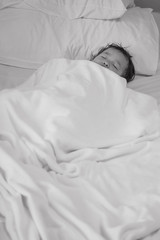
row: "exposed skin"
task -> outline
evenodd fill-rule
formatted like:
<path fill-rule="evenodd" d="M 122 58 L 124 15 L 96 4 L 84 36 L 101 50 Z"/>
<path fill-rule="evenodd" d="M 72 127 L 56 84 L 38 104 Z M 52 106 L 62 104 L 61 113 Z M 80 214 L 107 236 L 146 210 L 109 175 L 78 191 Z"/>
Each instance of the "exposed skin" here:
<path fill-rule="evenodd" d="M 123 76 L 123 74 L 125 71 L 128 65 L 128 60 L 124 54 L 118 50 L 114 48 L 109 48 L 94 58 L 92 61 L 102 66 L 107 68 L 116 73 L 120 76 Z"/>

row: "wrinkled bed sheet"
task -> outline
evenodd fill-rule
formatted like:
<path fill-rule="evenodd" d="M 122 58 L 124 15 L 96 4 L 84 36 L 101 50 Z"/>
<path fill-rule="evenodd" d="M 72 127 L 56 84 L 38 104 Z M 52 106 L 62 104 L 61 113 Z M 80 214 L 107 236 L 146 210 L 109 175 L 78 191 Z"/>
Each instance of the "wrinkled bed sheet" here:
<path fill-rule="evenodd" d="M 158 210 L 160 206 L 160 176 L 159 172 L 160 166 L 160 125 L 159 109 L 155 99 L 147 95 L 136 92 L 126 87 L 126 81 L 114 73 L 92 62 L 76 60 L 54 59 L 43 66 L 37 71 L 22 85 L 14 89 L 1 91 L 0 96 L 0 196 L 0 216 L 2 225 L 8 239 L 17 240 L 33 239 L 76 240 L 104 240 L 108 239 L 115 240 L 158 239 L 160 226 L 160 215 Z"/>

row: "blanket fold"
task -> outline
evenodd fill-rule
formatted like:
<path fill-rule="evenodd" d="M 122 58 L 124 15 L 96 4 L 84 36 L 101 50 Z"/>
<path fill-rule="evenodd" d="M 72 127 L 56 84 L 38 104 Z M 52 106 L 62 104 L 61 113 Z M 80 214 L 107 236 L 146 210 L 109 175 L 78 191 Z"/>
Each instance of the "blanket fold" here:
<path fill-rule="evenodd" d="M 84 60 L 80 60 L 54 59 L 43 66 L 26 82 L 21 86 L 13 90 L 5 90 L 1 92 L 0 99 L 0 115 L 1 135 L 14 151 L 21 152 L 24 159 L 23 152 L 27 158 L 31 161 L 41 163 L 43 167 L 47 167 L 50 169 L 55 169 L 55 162 L 61 163 L 77 161 L 87 159 L 93 159 L 97 161 L 104 159 L 108 160 L 108 149 L 115 148 L 119 148 L 151 138 L 156 138 L 159 134 L 159 115 L 158 108 L 154 99 L 148 96 L 134 91 L 127 88 L 125 79 L 121 78 L 116 74 L 92 62 Z M 58 166 L 56 171 L 61 172 Z M 16 145 L 19 146 L 17 151 Z"/>
<path fill-rule="evenodd" d="M 160 232 L 160 216 L 157 210 L 160 206 L 159 190 L 160 176 L 159 172 L 160 164 L 159 112 L 157 104 L 153 98 L 128 89 L 125 80 L 114 73 L 92 62 L 86 61 L 75 61 L 63 59 L 54 59 L 43 66 L 22 85 L 13 90 L 4 90 L 0 92 L 0 236 L 4 234 L 14 240 L 87 240 L 123 240 L 152 239 L 159 240 Z"/>

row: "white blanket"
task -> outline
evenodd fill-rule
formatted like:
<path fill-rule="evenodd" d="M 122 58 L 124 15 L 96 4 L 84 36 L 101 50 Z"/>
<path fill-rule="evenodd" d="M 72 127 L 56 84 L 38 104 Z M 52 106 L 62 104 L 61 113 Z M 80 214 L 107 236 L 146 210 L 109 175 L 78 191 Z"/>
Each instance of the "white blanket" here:
<path fill-rule="evenodd" d="M 22 240 L 34 239 L 75 240 L 99 240 L 103 239 L 122 240 L 138 239 L 148 236 L 157 236 L 158 232 L 152 234 L 160 228 L 160 215 L 158 211 L 160 206 L 159 185 L 160 181 L 159 166 L 160 149 L 159 126 L 160 121 L 158 107 L 154 99 L 146 95 L 135 92 L 126 87 L 126 81 L 114 73 L 92 62 L 86 61 L 76 61 L 61 59 L 55 59 L 42 66 L 25 84 L 15 90 L 3 90 L 0 95 L 0 138 L 1 142 L 0 159 L 0 186 L 1 190 L 0 205 L 0 214 L 6 219 L 4 224 L 11 239 Z"/>

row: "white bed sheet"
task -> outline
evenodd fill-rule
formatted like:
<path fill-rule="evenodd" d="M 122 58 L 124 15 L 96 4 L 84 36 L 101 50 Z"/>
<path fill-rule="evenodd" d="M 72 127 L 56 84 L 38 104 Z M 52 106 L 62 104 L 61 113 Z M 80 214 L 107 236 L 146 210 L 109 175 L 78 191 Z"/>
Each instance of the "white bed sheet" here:
<path fill-rule="evenodd" d="M 31 69 L 19 68 L 17 67 L 4 65 L 0 64 L 0 89 L 11 88 L 15 87 L 21 84 L 27 80 L 36 70 L 35 69 Z M 128 87 L 136 91 L 142 92 L 143 93 L 148 94 L 152 96 L 160 103 L 160 60 L 159 62 L 157 72 L 154 76 L 136 76 L 134 80 L 128 84 Z"/>
<path fill-rule="evenodd" d="M 134 80 L 128 84 L 128 87 L 136 91 L 137 91 L 150 95 L 156 99 L 159 105 L 160 103 L 160 63 L 159 61 L 157 72 L 154 76 L 136 76 Z"/>
<path fill-rule="evenodd" d="M 25 81 L 32 75 L 35 70 L 30 69 L 20 68 L 12 66 L 0 64 L 0 89 L 11 88 L 18 86 L 18 85 L 23 83 Z"/>
<path fill-rule="evenodd" d="M 75 61 L 71 66 L 67 66 L 65 60 L 56 65 L 55 72 L 49 64 L 41 70 L 18 90 L 8 90 L 1 93 L 0 123 L 1 129 L 0 174 L 1 199 L 0 210 L 2 215 L 6 217 L 5 222 L 5 227 L 12 236 L 12 240 L 44 239 L 65 240 L 104 240 L 108 239 L 115 240 L 159 240 L 160 218 L 159 210 L 160 204 L 159 189 L 160 177 L 159 171 L 160 167 L 160 139 L 157 134 L 160 129 L 156 126 L 157 120 L 155 113 L 159 116 L 157 107 L 153 112 L 155 102 L 152 98 L 133 92 L 125 87 L 125 81 L 113 73 L 91 62 L 82 63 L 77 66 Z M 108 148 L 94 148 L 92 144 L 101 144 L 101 137 L 95 137 L 97 129 L 101 129 L 103 134 L 103 127 L 106 122 L 103 106 L 102 102 L 108 105 L 107 111 L 114 115 L 112 123 L 116 123 L 114 103 L 124 117 L 128 126 L 134 124 L 134 129 L 128 127 L 126 132 L 125 123 L 119 133 L 135 136 L 132 142 Z M 83 114 L 77 115 L 81 122 L 88 112 L 92 114 L 92 119 L 79 129 L 74 129 L 74 114 L 84 109 Z M 66 127 L 71 131 L 70 141 L 63 142 L 68 139 L 62 134 Z M 136 137 L 133 130 L 140 131 L 139 124 L 144 127 L 143 136 Z M 94 111 L 95 103 L 100 104 L 98 117 Z M 95 124 L 91 140 L 88 131 L 93 123 Z M 119 119 L 120 115 L 116 115 L 118 120 L 113 130 L 119 126 Z M 110 135 L 105 135 L 107 143 L 111 141 Z M 98 125 L 96 120 L 102 113 L 102 118 Z M 48 108 L 48 104 L 54 107 L 53 112 Z M 110 133 L 110 126 L 106 125 L 106 130 Z M 83 148 L 75 149 L 77 143 Z M 92 148 L 84 148 L 86 143 Z M 129 113 L 133 109 L 131 120 Z M 59 121 L 64 115 L 65 121 Z M 106 76 L 109 77 L 106 83 Z M 75 132 L 78 133 L 75 139 Z M 57 80 L 54 84 L 55 76 Z M 2 223 L 5 220 L 1 218 Z"/>

